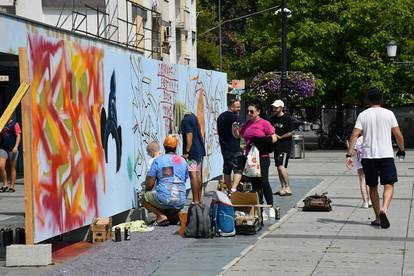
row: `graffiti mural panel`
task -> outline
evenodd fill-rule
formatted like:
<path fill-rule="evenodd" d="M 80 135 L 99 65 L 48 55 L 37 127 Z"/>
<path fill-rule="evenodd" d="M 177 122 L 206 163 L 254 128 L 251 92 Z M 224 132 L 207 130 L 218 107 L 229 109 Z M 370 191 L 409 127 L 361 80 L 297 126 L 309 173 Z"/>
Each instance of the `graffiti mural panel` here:
<path fill-rule="evenodd" d="M 23 129 L 23 134 L 31 132 L 33 153 L 34 241 L 39 242 L 49 238 L 89 224 L 94 217 L 108 217 L 132 208 L 134 200 L 134 190 L 139 189 L 145 180 L 148 158 L 145 148 L 150 141 L 162 142 L 168 133 L 177 133 L 179 123 L 174 120 L 174 105 L 179 103 L 198 116 L 206 145 L 207 155 L 203 166 L 203 179 L 206 181 L 222 174 L 222 161 L 216 127 L 216 120 L 219 114 L 225 110 L 227 82 L 225 73 L 209 71 L 147 59 L 130 50 L 78 36 L 65 34 L 53 29 L 0 14 L 0 52 L 18 53 L 18 47 L 25 47 L 27 51 L 32 96 L 31 109 L 32 126 L 30 130 Z"/>

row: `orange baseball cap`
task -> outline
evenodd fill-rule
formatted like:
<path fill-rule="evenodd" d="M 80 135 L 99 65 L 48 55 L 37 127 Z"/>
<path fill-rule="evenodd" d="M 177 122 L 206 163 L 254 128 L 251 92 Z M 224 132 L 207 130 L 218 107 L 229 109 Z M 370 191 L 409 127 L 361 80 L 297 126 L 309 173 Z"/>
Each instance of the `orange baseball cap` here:
<path fill-rule="evenodd" d="M 163 144 L 164 146 L 164 148 L 176 149 L 178 144 L 178 140 L 176 136 L 172 135 L 167 135 L 165 139 Z"/>

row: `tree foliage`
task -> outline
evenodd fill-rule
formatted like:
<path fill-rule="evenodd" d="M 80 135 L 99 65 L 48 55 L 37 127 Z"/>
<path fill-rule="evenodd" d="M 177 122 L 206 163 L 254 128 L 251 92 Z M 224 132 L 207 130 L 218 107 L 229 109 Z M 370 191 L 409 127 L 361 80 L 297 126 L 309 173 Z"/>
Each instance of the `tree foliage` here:
<path fill-rule="evenodd" d="M 316 78 L 316 97 L 305 103 L 313 105 L 363 104 L 364 93 L 369 87 L 376 86 L 383 90 L 386 103 L 390 105 L 398 105 L 413 102 L 414 71 L 409 68 L 400 68 L 390 63 L 386 54 L 386 45 L 392 35 L 398 43 L 398 60 L 403 61 L 414 61 L 414 6 L 411 0 L 363 0 L 296 0 L 288 2 L 288 7 L 292 12 L 292 17 L 288 19 L 288 28 L 289 70 L 294 71 L 312 72 Z M 280 70 L 281 50 L 281 26 L 280 17 L 269 11 L 252 17 L 223 25 L 223 71 L 227 72 L 230 78 L 246 79 L 249 83 L 260 71 L 268 72 Z M 224 20 L 271 7 L 281 3 L 269 0 L 248 1 L 250 0 L 236 1 L 222 0 L 222 16 Z M 214 30 L 204 37 L 198 38 L 198 49 L 199 67 L 216 69 L 208 64 L 218 61 L 218 31 Z M 200 1 L 198 23 L 200 23 L 204 9 L 209 10 L 209 23 L 205 20 L 203 24 L 213 24 L 209 26 L 198 26 L 207 29 L 218 24 L 216 1 Z"/>

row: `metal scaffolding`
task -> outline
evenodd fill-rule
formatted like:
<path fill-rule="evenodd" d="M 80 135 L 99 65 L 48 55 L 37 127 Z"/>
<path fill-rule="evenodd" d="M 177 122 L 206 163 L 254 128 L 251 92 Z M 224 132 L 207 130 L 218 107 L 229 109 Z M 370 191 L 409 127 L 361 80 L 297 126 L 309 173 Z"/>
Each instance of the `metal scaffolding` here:
<path fill-rule="evenodd" d="M 104 40 L 110 41 L 143 53 L 147 57 L 157 59 L 162 59 L 162 53 L 169 53 L 169 43 L 161 35 L 161 27 L 168 25 L 162 22 L 160 13 L 156 10 L 156 6 L 151 9 L 139 4 L 133 0 L 102 0 L 99 4 L 99 1 L 72 0 L 71 6 L 67 7 L 64 0 L 56 26 L 62 28 L 70 16 L 72 21 L 71 27 L 71 31 Z M 91 16 L 96 16 L 96 26 L 91 27 L 91 22 L 88 23 Z M 62 18 L 63 12 L 69 8 L 71 12 L 64 18 Z M 124 31 L 126 36 L 122 39 L 119 32 Z M 146 27 L 147 20 L 151 20 L 150 27 Z M 120 9 L 120 4 L 124 5 L 125 9 Z M 138 16 L 141 18 L 141 22 L 137 21 Z M 121 25 L 126 28 L 121 30 Z"/>

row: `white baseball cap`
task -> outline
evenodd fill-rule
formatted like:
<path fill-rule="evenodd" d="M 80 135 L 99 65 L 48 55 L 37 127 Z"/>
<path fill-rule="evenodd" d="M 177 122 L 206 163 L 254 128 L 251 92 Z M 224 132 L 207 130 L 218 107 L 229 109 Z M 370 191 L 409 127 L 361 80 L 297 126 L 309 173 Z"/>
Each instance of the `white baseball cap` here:
<path fill-rule="evenodd" d="M 272 106 L 277 107 L 284 107 L 284 102 L 281 100 L 275 100 L 272 104 Z"/>

